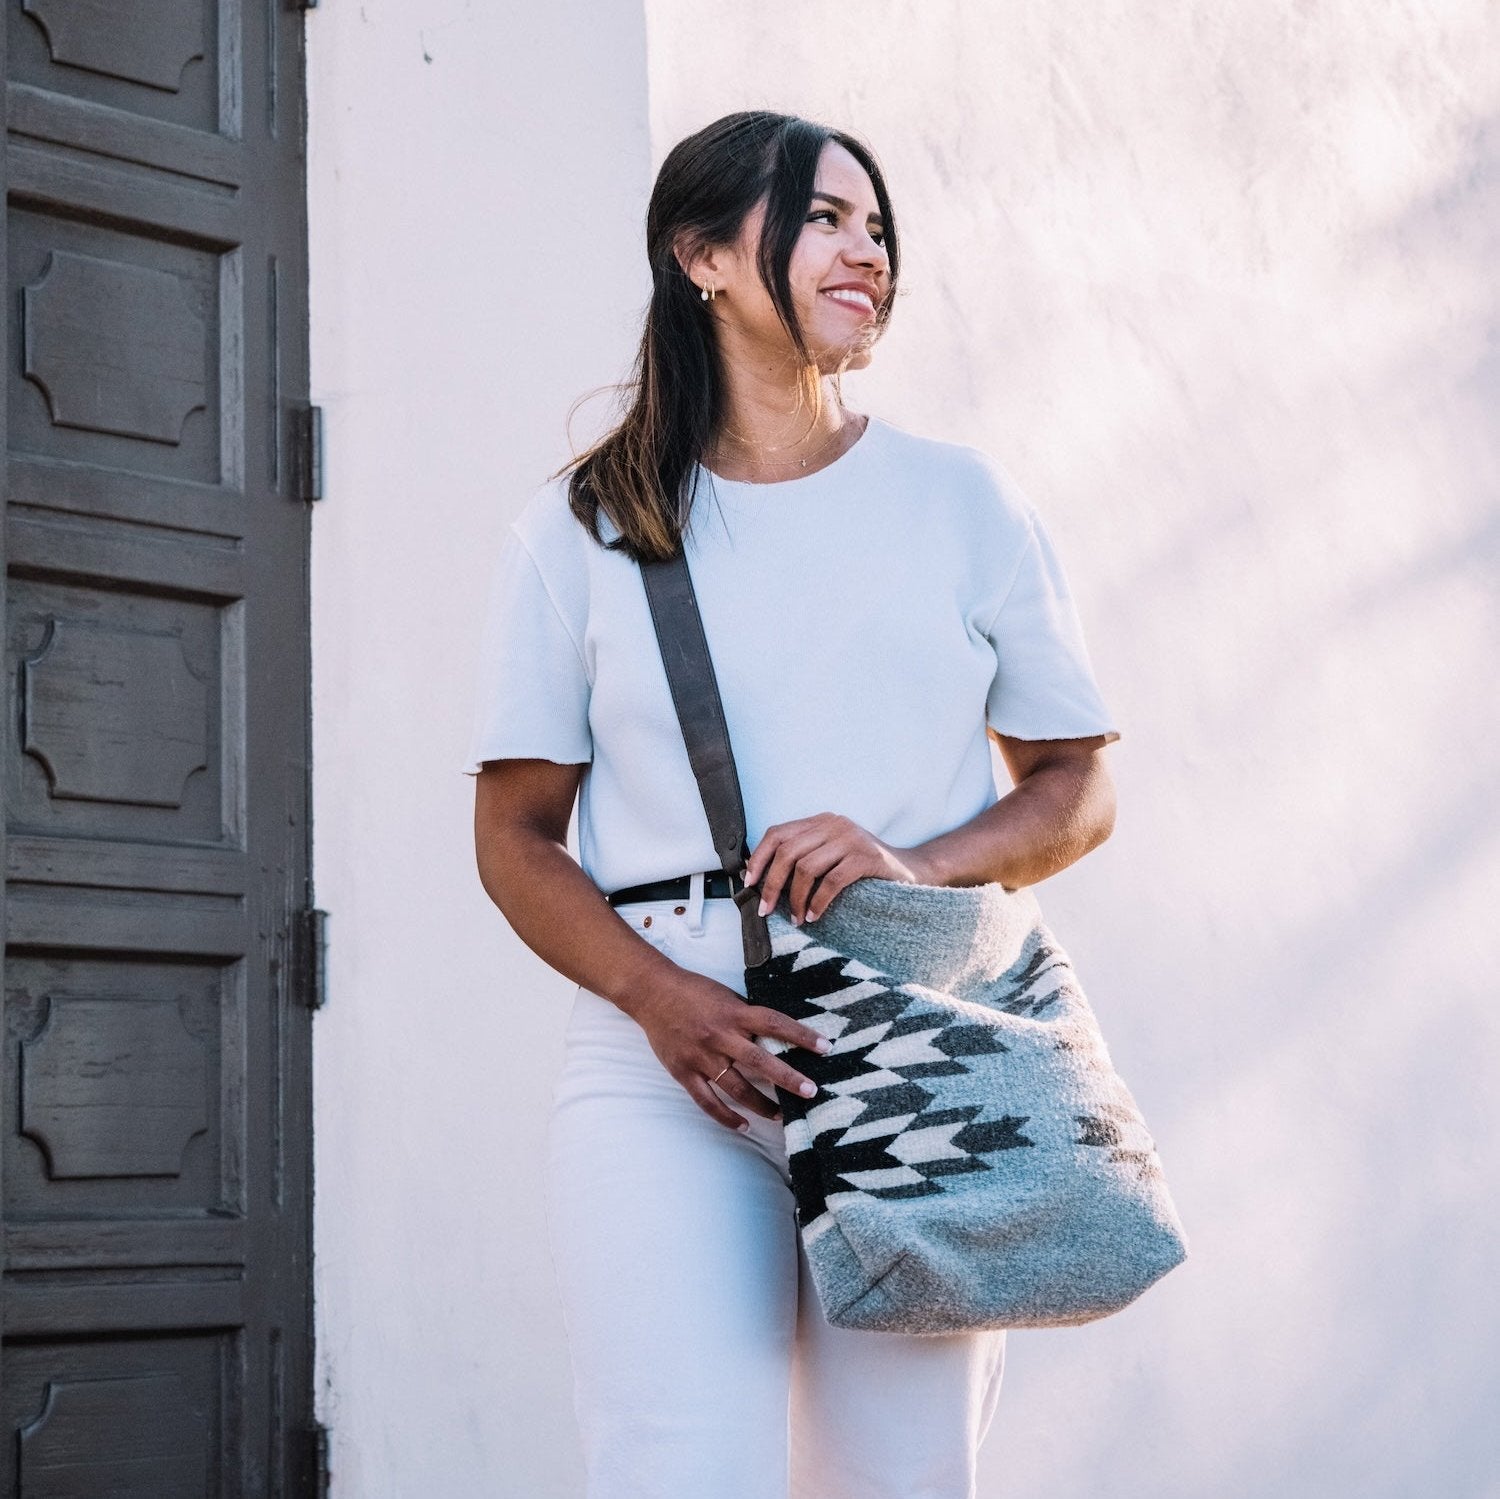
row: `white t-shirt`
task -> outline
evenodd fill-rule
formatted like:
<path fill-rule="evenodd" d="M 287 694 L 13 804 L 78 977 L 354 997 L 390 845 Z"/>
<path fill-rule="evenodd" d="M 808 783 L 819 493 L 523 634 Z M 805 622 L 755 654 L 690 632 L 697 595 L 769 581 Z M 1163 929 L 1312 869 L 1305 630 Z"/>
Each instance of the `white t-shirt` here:
<path fill-rule="evenodd" d="M 750 850 L 773 824 L 822 812 L 839 812 L 897 848 L 915 845 L 968 821 L 999 798 L 985 727 L 1025 740 L 1120 735 L 1102 701 L 1059 559 L 1035 511 L 995 460 L 976 448 L 922 437 L 872 415 L 859 439 L 834 462 L 807 476 L 776 483 L 729 482 L 701 468 L 686 551 L 741 782 Z M 587 764 L 578 804 L 580 864 L 602 891 L 720 866 L 679 728 L 637 564 L 596 544 L 568 509 L 565 475 L 536 490 L 503 539 L 487 604 L 467 773 L 476 774 L 485 760 L 520 756 Z"/>

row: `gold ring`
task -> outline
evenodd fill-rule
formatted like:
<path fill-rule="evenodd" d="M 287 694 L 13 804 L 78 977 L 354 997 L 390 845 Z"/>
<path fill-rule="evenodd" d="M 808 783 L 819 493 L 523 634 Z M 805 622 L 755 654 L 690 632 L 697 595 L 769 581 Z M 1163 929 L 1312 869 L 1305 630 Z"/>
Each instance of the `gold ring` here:
<path fill-rule="evenodd" d="M 728 1071 L 733 1064 L 732 1060 L 731 1063 L 726 1064 L 719 1074 L 716 1074 L 714 1078 L 710 1079 L 710 1083 L 717 1083 L 718 1078 L 723 1076 L 724 1072 Z"/>

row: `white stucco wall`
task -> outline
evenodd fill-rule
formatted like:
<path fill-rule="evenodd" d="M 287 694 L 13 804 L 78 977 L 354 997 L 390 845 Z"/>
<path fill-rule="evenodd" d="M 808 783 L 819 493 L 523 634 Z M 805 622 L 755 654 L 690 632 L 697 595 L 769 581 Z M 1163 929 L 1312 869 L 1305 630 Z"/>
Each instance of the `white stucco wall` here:
<path fill-rule="evenodd" d="M 1079 595 L 1101 682 L 1122 720 L 1115 837 L 1038 893 L 1088 983 L 1120 1064 L 1152 1122 L 1194 1244 L 1192 1261 L 1119 1318 L 1071 1332 L 1015 1334 L 981 1499 L 1472 1499 L 1496 1493 L 1493 1242 L 1498 1148 L 1486 1091 L 1500 1054 L 1494 998 L 1498 834 L 1496 321 L 1500 321 L 1500 21 L 1490 0 L 1243 0 L 1198 7 L 1071 0 L 716 6 L 652 0 L 493 13 L 477 7 L 322 6 L 309 17 L 314 398 L 327 408 L 329 468 L 314 541 L 316 877 L 330 912 L 332 1005 L 316 1018 L 318 1392 L 343 1499 L 570 1499 L 581 1491 L 562 1326 L 547 1264 L 537 1158 L 570 988 L 507 933 L 473 877 L 464 749 L 473 626 L 499 521 L 569 452 L 562 422 L 574 398 L 625 373 L 645 292 L 640 226 L 653 168 L 679 136 L 735 107 L 793 109 L 858 129 L 885 161 L 903 234 L 906 296 L 872 367 L 845 384 L 851 405 L 994 451 L 1046 513 Z M 599 401 L 576 420 L 580 443 L 604 416 Z"/>
<path fill-rule="evenodd" d="M 1490 1092 L 1500 1056 L 1494 909 L 1500 886 L 1496 694 L 1500 261 L 1500 12 L 1487 0 L 1099 4 L 1097 0 L 835 6 L 771 0 L 751 8 L 649 0 L 653 155 L 728 108 L 782 108 L 844 124 L 869 138 L 887 170 L 904 239 L 907 295 L 871 369 L 851 378 L 852 400 L 931 432 L 992 447 L 1052 520 L 1079 594 L 1100 678 L 1123 723 L 1113 755 L 1121 806 L 1113 839 L 1037 892 L 1086 979 L 1115 1054 L 1153 1126 L 1194 1245 L 1192 1260 L 1120 1317 L 1080 1330 L 1015 1335 L 980 1486 L 984 1499 L 1407 1499 L 1500 1494 L 1493 1259 L 1499 1157 Z"/>
<path fill-rule="evenodd" d="M 566 1349 L 550 1282 L 536 1163 L 569 987 L 512 936 L 476 881 L 472 843 L 472 781 L 458 773 L 466 748 L 476 622 L 499 530 L 540 478 L 569 456 L 563 418 L 580 394 L 619 376 L 646 286 L 639 211 L 649 184 L 643 22 L 636 4 L 563 3 L 522 9 L 452 2 L 426 5 L 329 4 L 308 16 L 313 399 L 326 408 L 327 491 L 314 519 L 315 892 L 329 914 L 331 1004 L 315 1018 L 316 1266 L 319 1407 L 331 1427 L 337 1499 L 490 1499 L 571 1494 L 576 1473 Z M 575 420 L 583 441 L 599 401 Z"/>

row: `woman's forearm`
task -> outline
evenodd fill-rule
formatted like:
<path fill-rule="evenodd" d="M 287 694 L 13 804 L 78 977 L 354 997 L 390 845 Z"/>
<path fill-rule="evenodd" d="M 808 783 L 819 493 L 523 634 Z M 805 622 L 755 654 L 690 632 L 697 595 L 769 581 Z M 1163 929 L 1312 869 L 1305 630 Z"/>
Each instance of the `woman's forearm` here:
<path fill-rule="evenodd" d="M 521 940 L 554 969 L 630 1014 L 635 1003 L 660 987 L 679 971 L 676 965 L 639 936 L 613 908 L 563 844 L 534 829 L 517 827 L 489 836 L 481 852 L 478 869 L 483 886 Z"/>
<path fill-rule="evenodd" d="M 1037 883 L 1078 860 L 1110 835 L 1115 821 L 1115 797 L 1112 777 L 1097 755 L 1087 759 L 1063 758 L 1039 765 L 992 806 L 960 826 L 910 849 L 908 859 L 923 884 L 958 886 L 997 882 L 1014 889 Z"/>

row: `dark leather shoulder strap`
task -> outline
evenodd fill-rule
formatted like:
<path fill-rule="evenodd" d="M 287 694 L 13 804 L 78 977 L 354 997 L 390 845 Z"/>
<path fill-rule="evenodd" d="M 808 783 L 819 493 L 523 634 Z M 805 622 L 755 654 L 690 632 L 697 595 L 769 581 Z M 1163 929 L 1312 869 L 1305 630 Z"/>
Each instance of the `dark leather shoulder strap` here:
<path fill-rule="evenodd" d="M 681 550 L 672 560 L 639 563 L 649 606 L 675 708 L 721 866 L 738 877 L 749 855 L 741 790 L 713 666 L 685 555 Z M 759 891 L 743 888 L 734 895 L 740 911 L 746 967 L 757 966 L 771 958 L 769 932 L 765 918 L 758 915 Z"/>

